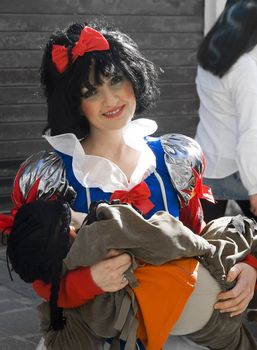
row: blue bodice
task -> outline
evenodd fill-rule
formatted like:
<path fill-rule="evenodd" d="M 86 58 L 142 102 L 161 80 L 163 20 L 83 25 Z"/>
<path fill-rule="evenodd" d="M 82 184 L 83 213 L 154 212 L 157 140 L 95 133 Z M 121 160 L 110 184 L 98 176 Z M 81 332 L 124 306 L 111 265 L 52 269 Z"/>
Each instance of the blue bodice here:
<path fill-rule="evenodd" d="M 154 204 L 154 208 L 145 216 L 148 219 L 156 212 L 160 210 L 168 210 L 173 216 L 178 218 L 179 214 L 179 206 L 178 197 L 170 178 L 164 159 L 164 152 L 159 138 L 147 137 L 146 142 L 153 152 L 156 158 L 156 170 L 143 180 L 148 186 L 151 192 L 150 201 Z M 77 196 L 74 205 L 74 209 L 81 212 L 88 212 L 88 200 L 87 191 L 89 191 L 91 201 L 105 200 L 109 201 L 112 194 L 109 192 L 105 192 L 99 188 L 95 187 L 86 189 L 75 177 L 72 167 L 72 157 L 61 152 L 57 152 L 63 160 L 66 170 L 66 175 L 70 185 L 73 187 L 77 194 Z"/>

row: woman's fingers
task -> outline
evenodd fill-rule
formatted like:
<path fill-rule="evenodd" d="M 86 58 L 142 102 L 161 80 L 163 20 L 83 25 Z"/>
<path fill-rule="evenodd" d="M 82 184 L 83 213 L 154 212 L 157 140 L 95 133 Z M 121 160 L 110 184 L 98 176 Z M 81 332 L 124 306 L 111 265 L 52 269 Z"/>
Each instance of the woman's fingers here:
<path fill-rule="evenodd" d="M 221 313 L 229 312 L 231 317 L 239 314 L 243 312 L 247 308 L 249 303 L 253 296 L 255 287 L 256 279 L 256 270 L 251 266 L 245 263 L 238 263 L 231 269 L 228 275 L 228 280 L 230 281 L 237 280 L 235 287 L 230 290 L 226 292 L 221 292 L 218 296 L 218 301 L 215 305 L 215 309 L 219 309 Z"/>
<path fill-rule="evenodd" d="M 230 317 L 231 316 L 232 316 L 242 313 L 247 307 L 251 298 L 249 298 L 249 294 L 245 292 L 240 295 L 240 296 L 233 298 L 228 299 L 223 301 L 219 301 L 219 302 L 215 304 L 215 309 L 220 309 L 220 312 L 223 313 L 231 313 Z"/>
<path fill-rule="evenodd" d="M 131 258 L 129 254 L 124 253 L 104 260 L 92 266 L 91 267 L 91 274 L 94 281 L 103 291 L 108 292 L 114 292 L 119 290 L 125 287 L 128 283 L 127 279 L 124 278 L 124 272 L 130 267 L 131 263 Z"/>

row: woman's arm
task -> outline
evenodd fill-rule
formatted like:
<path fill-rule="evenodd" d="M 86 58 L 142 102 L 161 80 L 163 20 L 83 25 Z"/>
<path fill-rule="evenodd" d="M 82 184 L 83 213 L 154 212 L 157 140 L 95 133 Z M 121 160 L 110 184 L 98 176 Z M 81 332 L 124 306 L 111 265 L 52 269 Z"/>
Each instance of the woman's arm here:
<path fill-rule="evenodd" d="M 117 251 L 113 250 L 109 252 L 107 259 L 106 259 L 90 267 L 84 267 L 68 272 L 61 280 L 59 293 L 58 304 L 60 307 L 69 308 L 77 307 L 87 302 L 96 296 L 104 293 L 105 292 L 115 292 L 125 287 L 128 282 L 124 283 L 123 276 L 124 272 L 131 266 L 131 257 L 127 254 L 121 254 Z M 49 300 L 50 296 L 51 285 L 38 280 L 33 283 L 33 288 L 40 297 L 46 300 Z"/>
<path fill-rule="evenodd" d="M 61 279 L 60 286 L 58 302 L 58 306 L 65 308 L 72 308 L 77 307 L 89 301 L 98 295 L 99 295 L 105 292 L 95 284 L 92 278 L 91 272 L 89 267 L 82 267 L 80 268 L 69 272 Z M 46 284 L 40 280 L 36 280 L 32 285 L 34 289 L 38 296 L 48 301 L 49 301 L 51 288 L 51 284 Z"/>

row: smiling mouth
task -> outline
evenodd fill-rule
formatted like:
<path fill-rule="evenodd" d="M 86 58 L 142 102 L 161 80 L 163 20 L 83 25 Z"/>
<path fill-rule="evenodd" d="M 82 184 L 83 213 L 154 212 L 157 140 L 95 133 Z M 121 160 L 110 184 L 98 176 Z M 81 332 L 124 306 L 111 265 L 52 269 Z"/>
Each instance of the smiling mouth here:
<path fill-rule="evenodd" d="M 125 106 L 124 104 L 123 106 L 116 108 L 116 109 L 109 112 L 104 113 L 103 115 L 106 117 L 110 118 L 114 118 L 120 116 Z"/>

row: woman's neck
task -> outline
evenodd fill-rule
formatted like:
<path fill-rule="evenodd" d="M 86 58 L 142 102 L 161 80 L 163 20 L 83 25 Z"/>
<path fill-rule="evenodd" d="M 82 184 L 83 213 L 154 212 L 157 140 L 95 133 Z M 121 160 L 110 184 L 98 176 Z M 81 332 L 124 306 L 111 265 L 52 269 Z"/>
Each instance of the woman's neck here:
<path fill-rule="evenodd" d="M 112 131 L 114 132 L 105 133 L 107 132 L 101 134 L 100 132 L 95 133 L 91 133 L 83 142 L 82 140 L 82 145 L 86 154 L 91 155 L 100 156 L 112 160 L 117 157 L 122 156 L 124 151 L 128 146 L 125 144 L 122 132 Z"/>
<path fill-rule="evenodd" d="M 84 150 L 87 155 L 91 155 L 103 157 L 111 161 L 117 165 L 126 175 L 129 180 L 135 169 L 137 165 L 140 153 L 126 144 L 123 137 L 123 134 L 119 132 L 110 132 L 109 134 L 105 133 L 99 137 L 99 134 L 96 138 L 96 134 L 92 134 L 82 142 L 82 146 Z"/>

